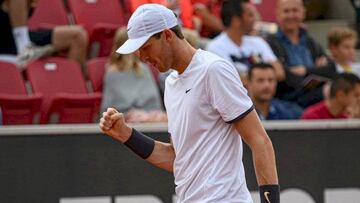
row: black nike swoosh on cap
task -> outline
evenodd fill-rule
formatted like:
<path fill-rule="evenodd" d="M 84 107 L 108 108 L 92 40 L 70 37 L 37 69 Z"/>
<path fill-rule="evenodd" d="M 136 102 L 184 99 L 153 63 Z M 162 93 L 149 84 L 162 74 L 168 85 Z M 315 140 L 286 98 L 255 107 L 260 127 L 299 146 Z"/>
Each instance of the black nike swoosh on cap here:
<path fill-rule="evenodd" d="M 192 89 L 189 89 L 184 92 L 187 93 Z"/>

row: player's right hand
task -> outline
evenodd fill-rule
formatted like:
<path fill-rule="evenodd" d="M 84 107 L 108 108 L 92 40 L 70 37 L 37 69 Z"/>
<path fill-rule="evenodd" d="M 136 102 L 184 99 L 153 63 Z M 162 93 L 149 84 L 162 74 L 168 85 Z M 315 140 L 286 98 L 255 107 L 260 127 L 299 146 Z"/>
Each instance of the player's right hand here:
<path fill-rule="evenodd" d="M 125 122 L 124 115 L 113 108 L 108 108 L 106 112 L 103 112 L 102 117 L 100 120 L 99 125 L 100 129 L 107 135 L 123 143 L 127 141 L 129 138 L 132 132 L 132 128 L 129 127 Z"/>

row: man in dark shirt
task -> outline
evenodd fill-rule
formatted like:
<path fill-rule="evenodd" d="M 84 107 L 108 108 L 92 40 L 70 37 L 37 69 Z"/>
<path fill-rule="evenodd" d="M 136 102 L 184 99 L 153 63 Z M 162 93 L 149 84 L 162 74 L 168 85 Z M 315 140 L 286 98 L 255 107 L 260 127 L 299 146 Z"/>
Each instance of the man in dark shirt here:
<path fill-rule="evenodd" d="M 303 21 L 305 18 L 305 8 L 302 0 L 278 0 L 277 5 L 277 17 L 279 25 L 279 29 L 277 33 L 268 37 L 267 40 L 273 51 L 285 68 L 286 78 L 284 83 L 279 83 L 277 97 L 286 100 L 295 102 L 304 107 L 318 102 L 322 100 L 322 88 L 317 86 L 310 89 L 306 87 L 306 77 L 310 75 L 320 76 L 326 78 L 332 78 L 336 72 L 335 64 L 328 58 L 320 45 L 312 39 L 308 33 L 303 27 Z"/>
<path fill-rule="evenodd" d="M 295 104 L 288 102 L 279 100 L 273 98 L 276 90 L 277 83 L 274 68 L 270 64 L 260 63 L 251 66 L 248 75 L 248 88 L 250 96 L 253 101 L 258 114 L 261 120 L 276 120 L 293 119 L 297 119 L 301 116 L 302 112 L 302 108 Z"/>

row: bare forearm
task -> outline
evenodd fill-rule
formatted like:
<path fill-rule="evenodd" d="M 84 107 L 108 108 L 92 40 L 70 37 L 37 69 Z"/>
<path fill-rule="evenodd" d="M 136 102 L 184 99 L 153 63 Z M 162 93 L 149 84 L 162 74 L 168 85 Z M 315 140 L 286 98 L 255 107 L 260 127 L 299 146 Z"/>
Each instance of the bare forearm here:
<path fill-rule="evenodd" d="M 175 157 L 175 153 L 173 148 L 171 144 L 169 143 L 165 143 L 157 141 L 156 140 L 154 149 L 152 153 L 146 160 L 147 161 L 155 166 L 156 166 L 162 169 L 166 170 L 170 172 L 173 172 L 173 164 Z"/>
<path fill-rule="evenodd" d="M 253 161 L 255 166 L 255 170 L 257 178 L 258 184 L 261 185 L 278 184 L 278 179 L 276 166 L 275 155 L 273 147 L 270 139 L 269 138 L 265 138 L 263 142 L 264 143 L 260 143 L 252 148 L 253 154 Z"/>
<path fill-rule="evenodd" d="M 275 69 L 275 70 L 277 81 L 282 82 L 280 81 L 284 81 L 286 76 L 285 77 L 285 72 L 283 67 L 281 63 L 277 61 L 273 62 L 272 64 Z"/>
<path fill-rule="evenodd" d="M 252 150 L 253 160 L 255 166 L 255 170 L 258 182 L 259 185 L 263 185 L 278 184 L 278 180 L 276 166 L 275 155 L 273 147 L 270 139 L 267 134 L 265 130 L 262 126 L 255 110 L 254 110 L 247 115 L 247 116 L 240 120 L 235 123 L 235 126 L 241 136 L 251 149 Z M 251 128 L 247 127 L 251 125 Z"/>

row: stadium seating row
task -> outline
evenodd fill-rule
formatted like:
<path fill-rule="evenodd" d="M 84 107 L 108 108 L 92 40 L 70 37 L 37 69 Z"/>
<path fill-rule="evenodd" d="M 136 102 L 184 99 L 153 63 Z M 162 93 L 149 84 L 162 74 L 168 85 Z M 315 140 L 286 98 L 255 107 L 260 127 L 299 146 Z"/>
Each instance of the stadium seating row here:
<path fill-rule="evenodd" d="M 89 61 L 88 64 L 89 77 L 93 92 L 87 90 L 86 83 L 82 74 L 80 66 L 76 62 L 62 58 L 56 58 L 54 57 L 35 61 L 29 64 L 23 75 L 14 64 L 4 62 L 0 62 L 0 103 L 4 125 L 17 124 L 28 124 L 39 123 L 43 124 L 50 123 L 89 123 L 94 122 L 98 114 L 101 101 L 102 82 L 106 58 L 96 58 Z M 29 84 L 27 88 L 24 78 L 27 78 Z"/>

